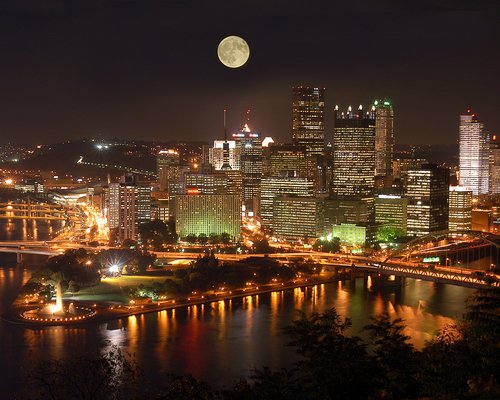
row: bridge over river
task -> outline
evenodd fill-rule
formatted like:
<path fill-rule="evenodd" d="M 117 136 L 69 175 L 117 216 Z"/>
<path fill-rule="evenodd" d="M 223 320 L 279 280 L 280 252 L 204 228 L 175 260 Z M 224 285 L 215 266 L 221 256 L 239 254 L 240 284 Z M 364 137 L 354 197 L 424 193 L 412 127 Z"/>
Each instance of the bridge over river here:
<path fill-rule="evenodd" d="M 276 259 L 283 263 L 287 263 L 295 261 L 310 261 L 331 269 L 344 271 L 348 269 L 369 274 L 413 278 L 461 286 L 478 288 L 491 286 L 500 287 L 500 275 L 478 269 L 466 268 L 462 266 L 452 266 L 436 264 L 426 265 L 411 259 L 417 253 L 428 254 L 433 251 L 430 247 L 422 248 L 422 242 L 424 238 L 414 243 L 416 251 L 411 250 L 407 245 L 405 249 L 405 258 L 401 258 L 397 252 L 392 258 L 380 257 L 375 258 L 357 255 L 349 255 L 310 251 L 289 253 L 255 254 L 214 254 L 220 261 L 238 261 L 250 257 L 267 257 Z M 17 254 L 18 262 L 22 262 L 22 254 L 28 254 L 41 255 L 50 257 L 58 255 L 70 248 L 83 248 L 96 251 L 110 247 L 91 247 L 69 241 L 12 241 L 10 242 L 0 242 L 0 252 Z M 170 260 L 195 260 L 204 253 L 181 252 L 154 252 L 155 257 Z M 476 235 L 469 245 L 470 251 L 475 252 L 478 247 L 478 240 L 483 240 L 489 245 L 494 247 L 494 253 L 498 254 L 499 241 L 495 238 Z M 461 237 L 460 244 L 460 251 L 466 251 L 465 241 Z M 444 249 L 449 252 L 449 248 Z"/>

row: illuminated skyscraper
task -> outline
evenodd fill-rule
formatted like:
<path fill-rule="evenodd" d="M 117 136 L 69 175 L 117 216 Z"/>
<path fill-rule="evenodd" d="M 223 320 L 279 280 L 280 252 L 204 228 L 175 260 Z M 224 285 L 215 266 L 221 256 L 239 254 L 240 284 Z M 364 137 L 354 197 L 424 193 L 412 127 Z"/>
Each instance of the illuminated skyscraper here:
<path fill-rule="evenodd" d="M 398 178 L 400 180 L 402 187 L 406 190 L 407 183 L 408 179 L 408 171 L 413 170 L 421 169 L 421 165 L 429 163 L 427 159 L 419 158 L 399 158 L 392 161 L 394 162 L 392 164 L 393 169 L 392 173 L 394 178 Z"/>
<path fill-rule="evenodd" d="M 307 154 L 314 155 L 320 155 L 324 153 L 325 143 L 324 108 L 324 100 L 325 88 L 298 87 L 294 87 L 292 91 L 293 92 L 292 107 L 292 136 L 294 144 L 305 147 Z"/>
<path fill-rule="evenodd" d="M 208 153 L 209 163 L 217 170 L 221 170 L 225 163 L 233 170 L 240 170 L 240 148 L 236 149 L 236 142 L 233 140 L 223 141 L 225 140 L 215 140 L 213 145 L 214 146 L 208 149 Z"/>
<path fill-rule="evenodd" d="M 142 223 L 147 222 L 151 220 L 151 184 L 148 182 L 139 182 L 134 174 L 126 174 L 120 178 L 120 183 L 111 183 L 109 186 L 109 201 L 108 222 L 110 229 L 117 229 L 117 239 L 121 242 L 126 239 L 136 240 L 138 233 L 138 226 Z"/>
<path fill-rule="evenodd" d="M 425 164 L 418 170 L 409 170 L 408 175 L 407 197 L 409 201 L 408 206 L 407 227 L 408 235 L 413 236 L 423 236 L 433 232 L 448 230 L 449 200 L 449 170 L 445 168 L 440 168 L 432 164 Z"/>
<path fill-rule="evenodd" d="M 375 111 L 374 106 L 369 113 L 363 114 L 362 106 L 359 106 L 358 113 L 353 113 L 350 106 L 346 112 L 338 113 L 338 107 L 335 107 L 335 124 L 332 144 L 333 148 L 333 194 L 341 198 L 360 198 L 372 196 L 374 188 L 375 164 Z"/>
<path fill-rule="evenodd" d="M 295 171 L 297 176 L 303 178 L 308 175 L 309 169 L 312 165 L 306 156 L 306 151 L 305 147 L 288 144 L 272 144 L 265 149 L 264 155 L 263 174 L 267 176 L 279 177 L 284 171 Z"/>
<path fill-rule="evenodd" d="M 170 191 L 169 184 L 176 182 L 178 182 L 180 174 L 180 157 L 178 151 L 171 149 L 166 150 L 160 150 L 157 155 L 157 170 L 158 184 L 160 191 Z"/>
<path fill-rule="evenodd" d="M 274 198 L 281 196 L 290 196 L 313 197 L 314 193 L 314 182 L 306 178 L 302 178 L 293 176 L 288 176 L 284 175 L 280 177 L 271 177 L 263 178 L 261 184 L 261 190 L 260 213 L 262 227 L 268 229 L 272 228 L 274 205 Z"/>
<path fill-rule="evenodd" d="M 460 158 L 459 163 L 460 181 L 460 185 L 472 190 L 474 195 L 487 194 L 489 189 L 489 138 L 483 123 L 478 120 L 477 115 L 468 110 L 467 113 L 460 116 Z"/>
<path fill-rule="evenodd" d="M 324 228 L 324 216 L 323 199 L 311 197 L 285 196 L 280 196 L 273 199 L 273 235 L 276 237 L 294 241 L 305 240 L 319 237 L 322 233 Z"/>
<path fill-rule="evenodd" d="M 242 194 L 243 202 L 247 210 L 257 215 L 259 211 L 260 189 L 263 165 L 263 155 L 261 134 L 251 130 L 246 123 L 242 129 L 232 135 L 232 137 L 235 142 L 235 149 L 240 153 L 240 168 L 242 180 Z"/>
<path fill-rule="evenodd" d="M 376 118 L 375 121 L 375 175 L 386 176 L 392 175 L 392 163 L 394 147 L 394 114 L 392 106 L 390 102 L 386 100 L 382 101 L 374 101 Z"/>
<path fill-rule="evenodd" d="M 489 168 L 489 184 L 490 188 L 489 190 L 490 194 L 500 194 L 500 138 L 497 134 L 493 134 L 490 139 Z"/>
<path fill-rule="evenodd" d="M 450 186 L 449 199 L 449 231 L 468 231 L 472 229 L 472 191 L 466 189 L 466 188 L 458 186 Z"/>
<path fill-rule="evenodd" d="M 225 174 L 217 173 L 186 173 L 183 177 L 185 182 L 185 186 L 186 190 L 194 188 L 198 189 L 202 194 L 226 194 L 228 187 L 228 180 Z"/>
<path fill-rule="evenodd" d="M 238 195 L 201 194 L 199 191 L 192 189 L 185 195 L 177 195 L 175 199 L 175 210 L 176 232 L 181 238 L 191 234 L 197 235 L 202 234 L 206 235 L 228 233 L 232 238 L 236 239 L 240 236 L 241 222 L 241 201 Z"/>
<path fill-rule="evenodd" d="M 408 199 L 403 196 L 394 194 L 380 194 L 375 197 L 374 203 L 375 211 L 375 222 L 383 226 L 401 229 L 406 236 L 407 229 L 407 215 Z"/>
<path fill-rule="evenodd" d="M 153 220 L 158 219 L 166 223 L 170 222 L 169 221 L 170 215 L 170 208 L 168 196 L 168 193 L 164 192 L 155 191 L 151 193 L 152 197 L 151 212 L 151 219 Z"/>

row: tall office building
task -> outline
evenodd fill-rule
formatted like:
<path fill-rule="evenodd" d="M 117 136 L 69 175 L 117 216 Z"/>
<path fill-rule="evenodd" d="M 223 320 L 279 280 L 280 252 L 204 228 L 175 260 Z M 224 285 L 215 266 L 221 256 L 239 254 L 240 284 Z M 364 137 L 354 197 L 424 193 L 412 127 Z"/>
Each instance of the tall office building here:
<path fill-rule="evenodd" d="M 458 186 L 450 186 L 449 199 L 449 231 L 470 231 L 472 228 L 472 191 L 466 189 L 466 188 Z"/>
<path fill-rule="evenodd" d="M 428 164 L 429 161 L 427 159 L 419 158 L 398 158 L 393 160 L 392 167 L 392 173 L 393 177 L 399 179 L 404 190 L 406 190 L 408 178 L 408 171 L 420 169 L 423 164 Z"/>
<path fill-rule="evenodd" d="M 151 184 L 148 182 L 139 182 L 134 174 L 124 174 L 118 183 L 111 183 L 109 186 L 109 199 L 108 222 L 110 229 L 117 229 L 117 239 L 121 242 L 126 239 L 136 240 L 138 235 L 138 228 L 140 224 L 151 220 Z"/>
<path fill-rule="evenodd" d="M 263 165 L 263 154 L 261 134 L 251 130 L 246 123 L 242 129 L 232 135 L 233 140 L 235 141 L 235 147 L 240 153 L 240 169 L 242 180 L 242 196 L 243 202 L 247 210 L 255 215 L 259 213 L 260 188 Z"/>
<path fill-rule="evenodd" d="M 116 183 L 111 183 L 103 188 L 105 209 L 104 208 L 108 223 L 110 231 L 117 229 L 119 226 L 120 202 L 120 185 L 117 181 Z"/>
<path fill-rule="evenodd" d="M 324 220 L 323 199 L 311 197 L 285 196 L 280 196 L 273 199 L 273 235 L 276 237 L 294 241 L 318 238 L 323 233 L 324 225 Z"/>
<path fill-rule="evenodd" d="M 224 141 L 226 140 L 215 140 L 213 145 L 214 146 L 208 149 L 208 162 L 217 170 L 223 169 L 223 166 L 228 167 L 233 170 L 240 170 L 240 148 L 236 149 L 236 142 L 233 140 Z"/>
<path fill-rule="evenodd" d="M 472 190 L 474 195 L 487 194 L 489 189 L 489 138 L 483 123 L 479 121 L 477 116 L 468 109 L 466 113 L 460 116 L 460 158 L 459 163 L 460 185 Z"/>
<path fill-rule="evenodd" d="M 177 151 L 172 149 L 166 150 L 160 150 L 157 155 L 157 168 L 158 186 L 160 191 L 170 191 L 169 185 L 178 182 L 180 174 L 180 156 Z"/>
<path fill-rule="evenodd" d="M 263 175 L 266 176 L 278 177 L 285 171 L 295 171 L 298 177 L 307 177 L 311 164 L 308 159 L 305 147 L 291 144 L 272 144 L 264 149 Z"/>
<path fill-rule="evenodd" d="M 333 156 L 331 148 L 326 147 L 324 156 L 318 156 L 311 160 L 311 157 L 309 157 L 310 163 L 308 163 L 309 173 L 307 176 L 314 181 L 315 189 L 315 193 L 319 196 L 324 196 L 332 194 L 333 174 Z"/>
<path fill-rule="evenodd" d="M 243 189 L 243 185 L 241 171 L 237 170 L 222 170 L 214 172 L 216 173 L 224 176 L 227 182 L 226 190 L 226 194 L 235 195 L 239 196 L 240 200 L 240 205 L 242 197 Z"/>
<path fill-rule="evenodd" d="M 261 184 L 260 214 L 262 227 L 265 229 L 272 229 L 272 225 L 274 208 L 274 198 L 281 196 L 290 196 L 313 197 L 314 193 L 314 182 L 308 179 L 285 174 L 280 177 L 267 177 L 262 179 Z"/>
<path fill-rule="evenodd" d="M 489 168 L 489 194 L 500 194 L 500 138 L 497 134 L 493 134 L 490 139 Z"/>
<path fill-rule="evenodd" d="M 418 170 L 410 170 L 408 173 L 408 185 L 406 194 L 408 198 L 407 233 L 411 236 L 423 236 L 435 232 L 448 230 L 449 201 L 449 181 L 450 177 L 449 170 L 445 168 L 440 168 L 432 164 L 425 164 Z"/>
<path fill-rule="evenodd" d="M 351 106 L 346 112 L 339 113 L 338 107 L 334 107 L 335 124 L 332 144 L 333 148 L 333 195 L 344 198 L 359 198 L 372 196 L 374 188 L 375 164 L 375 106 L 369 113 L 364 114 L 361 106 L 359 106 L 358 112 L 353 114 Z"/>
<path fill-rule="evenodd" d="M 185 187 L 188 192 L 191 189 L 197 189 L 200 193 L 205 194 L 226 194 L 228 191 L 228 180 L 225 174 L 215 173 L 187 173 L 183 175 L 185 183 Z"/>
<path fill-rule="evenodd" d="M 380 101 L 376 100 L 374 103 L 375 107 L 375 174 L 381 176 L 387 176 L 392 175 L 392 163 L 394 148 L 394 112 L 391 104 L 388 100 Z"/>
<path fill-rule="evenodd" d="M 325 218 L 325 226 L 331 227 L 330 226 L 343 223 L 360 224 L 369 224 L 373 222 L 374 207 L 373 202 L 373 197 L 368 198 L 350 199 L 329 198 L 324 200 Z"/>
<path fill-rule="evenodd" d="M 401 229 L 406 236 L 407 228 L 407 215 L 408 199 L 404 196 L 393 194 L 380 194 L 375 197 L 374 203 L 375 211 L 375 222 L 383 226 Z"/>
<path fill-rule="evenodd" d="M 241 204 L 239 195 L 202 194 L 198 191 L 194 190 L 185 195 L 177 195 L 175 199 L 175 210 L 176 232 L 181 238 L 191 234 L 197 235 L 202 234 L 206 235 L 227 233 L 234 239 L 239 238 L 241 227 Z"/>
<path fill-rule="evenodd" d="M 167 192 L 155 191 L 151 193 L 152 197 L 151 210 L 151 220 L 157 219 L 167 223 L 169 222 L 170 214 L 170 207 L 169 200 Z"/>
<path fill-rule="evenodd" d="M 316 155 L 320 155 L 324 153 L 325 141 L 324 109 L 324 101 L 325 89 L 321 88 L 301 87 L 292 88 L 292 136 L 294 144 L 305 147 L 307 154 Z"/>

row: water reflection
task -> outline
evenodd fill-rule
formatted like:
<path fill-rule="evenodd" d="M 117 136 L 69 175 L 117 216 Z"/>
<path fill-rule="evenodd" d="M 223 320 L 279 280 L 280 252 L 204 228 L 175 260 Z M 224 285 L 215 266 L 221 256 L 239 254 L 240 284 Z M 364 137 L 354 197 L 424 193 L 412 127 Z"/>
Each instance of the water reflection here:
<path fill-rule="evenodd" d="M 0 321 L 0 368 L 2 372 L 0 398 L 7 398 L 1 391 L 22 386 L 23 369 L 38 361 L 97 351 L 105 351 L 114 345 L 133 356 L 151 379 L 161 381 L 165 373 L 191 374 L 217 384 L 230 384 L 239 377 L 248 375 L 251 368 L 267 365 L 273 369 L 290 364 L 296 357 L 291 349 L 285 346 L 288 340 L 282 331 L 296 316 L 295 310 L 322 312 L 334 306 L 343 317 L 348 316 L 353 320 L 352 334 L 362 334 L 362 328 L 369 323 L 371 316 L 385 312 L 404 319 L 407 326 L 405 333 L 410 335 L 414 344 L 420 348 L 436 332 L 463 314 L 465 300 L 473 291 L 469 289 L 408 279 L 404 286 L 395 289 L 369 290 L 362 278 L 352 282 L 325 284 L 312 288 L 281 291 L 172 310 L 135 316 L 107 323 L 86 325 L 76 328 L 27 329 Z M 15 266 L 15 258 L 0 262 L 0 307 L 11 303 L 10 297 L 16 293 L 31 273 L 30 263 L 26 268 Z M 0 230 L 5 235 L 9 230 L 9 223 L 4 223 Z M 17 224 L 16 234 L 24 234 L 22 223 Z M 39 238 L 46 228 L 38 222 Z"/>
<path fill-rule="evenodd" d="M 47 221 L 43 220 L 28 220 L 6 219 L 4 220 L 0 220 L 0 240 L 45 240 L 49 239 L 65 225 L 64 221 L 51 220 Z"/>
<path fill-rule="evenodd" d="M 372 292 L 363 287 L 363 281 L 359 280 L 352 284 L 326 284 L 315 287 L 275 292 L 201 305 L 194 305 L 187 308 L 129 317 L 123 322 L 127 329 L 101 330 L 104 339 L 102 349 L 115 345 L 134 355 L 141 366 L 152 376 L 160 376 L 165 372 L 187 373 L 219 383 L 227 384 L 241 376 L 247 375 L 251 368 L 266 365 L 276 368 L 283 366 L 295 359 L 295 355 L 285 346 L 287 339 L 282 330 L 296 317 L 295 310 L 322 312 L 334 306 L 342 316 L 351 316 L 353 323 L 352 333 L 363 335 L 362 328 L 370 322 L 370 317 L 387 311 L 393 318 L 402 318 L 407 326 L 405 332 L 416 346 L 420 347 L 440 329 L 454 322 L 452 316 L 461 316 L 450 312 L 459 311 L 455 303 L 464 300 L 471 291 L 463 288 L 443 288 L 428 282 L 408 281 L 405 287 L 392 290 Z M 446 300 L 448 295 L 455 297 L 451 300 Z M 65 336 L 67 331 L 61 330 Z"/>

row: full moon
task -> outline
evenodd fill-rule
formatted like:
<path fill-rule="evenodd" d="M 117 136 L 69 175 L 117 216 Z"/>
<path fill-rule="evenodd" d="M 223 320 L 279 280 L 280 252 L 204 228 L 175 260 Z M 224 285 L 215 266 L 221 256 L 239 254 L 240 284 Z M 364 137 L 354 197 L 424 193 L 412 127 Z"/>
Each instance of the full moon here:
<path fill-rule="evenodd" d="M 250 53 L 249 47 L 246 41 L 240 37 L 236 36 L 228 36 L 221 41 L 218 47 L 217 52 L 219 60 L 226 66 L 230 68 L 237 68 L 242 66 L 248 61 Z"/>

